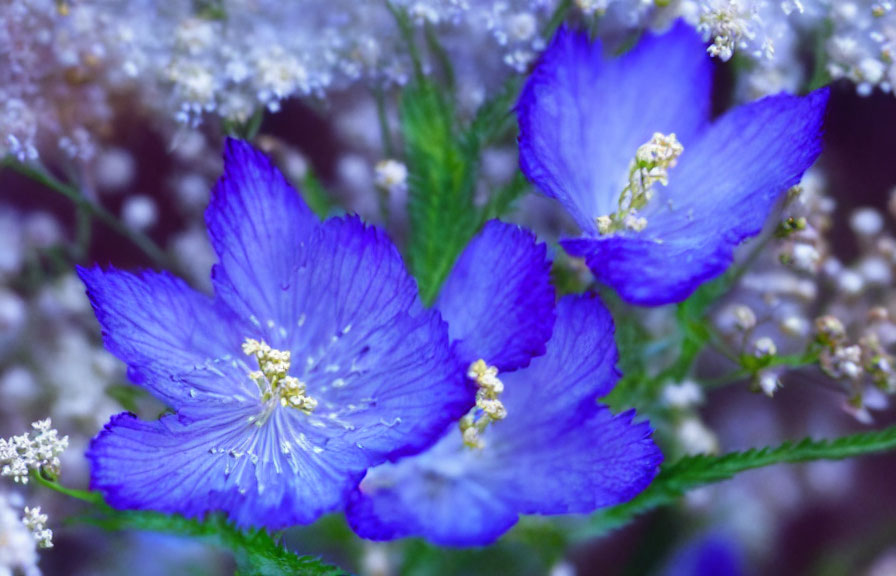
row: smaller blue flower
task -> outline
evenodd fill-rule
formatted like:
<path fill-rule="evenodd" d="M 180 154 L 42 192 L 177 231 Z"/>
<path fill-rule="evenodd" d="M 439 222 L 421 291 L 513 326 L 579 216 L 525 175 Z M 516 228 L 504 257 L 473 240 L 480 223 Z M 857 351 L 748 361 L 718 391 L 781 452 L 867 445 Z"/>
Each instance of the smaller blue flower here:
<path fill-rule="evenodd" d="M 741 576 L 746 574 L 745 565 L 742 548 L 731 536 L 721 532 L 710 532 L 691 539 L 676 551 L 660 574 L 664 576 Z"/>
<path fill-rule="evenodd" d="M 313 521 L 323 513 L 341 509 L 369 467 L 425 449 L 436 440 L 449 422 L 455 421 L 472 405 L 472 391 L 448 339 L 448 328 L 437 312 L 425 309 L 395 247 L 381 231 L 364 225 L 356 216 L 320 222 L 265 156 L 245 143 L 229 139 L 225 152 L 225 171 L 214 190 L 205 218 L 219 262 L 212 271 L 215 298 L 192 291 L 184 282 L 166 273 L 131 274 L 112 269 L 78 269 L 103 330 L 105 346 L 127 364 L 129 377 L 175 411 L 156 421 L 143 421 L 128 412 L 114 417 L 90 444 L 91 483 L 114 507 L 156 510 L 194 517 L 221 510 L 238 524 L 276 528 Z"/>
<path fill-rule="evenodd" d="M 488 545 L 516 523 L 520 514 L 560 514 L 583 513 L 629 500 L 645 488 L 656 474 L 662 455 L 650 438 L 651 430 L 647 423 L 633 423 L 633 411 L 616 416 L 595 400 L 609 392 L 618 378 L 612 320 L 606 308 L 593 296 L 567 296 L 559 302 L 554 330 L 543 355 L 532 359 L 528 367 L 499 375 L 499 399 L 506 414 L 478 432 L 478 446 L 470 441 L 457 425 L 449 427 L 440 441 L 425 453 L 372 469 L 352 498 L 346 512 L 350 524 L 361 537 L 383 540 L 409 536 L 421 536 L 437 544 L 456 546 Z M 490 374 L 476 374 L 478 381 L 488 381 Z"/>
<path fill-rule="evenodd" d="M 829 91 L 822 89 L 803 97 L 780 94 L 739 107 L 710 123 L 711 64 L 698 33 L 679 21 L 664 35 L 646 35 L 634 49 L 619 58 L 605 57 L 600 42 L 589 43 L 586 35 L 561 28 L 541 58 L 523 90 L 518 105 L 520 165 L 524 173 L 544 194 L 558 200 L 578 223 L 583 236 L 560 241 L 569 254 L 584 258 L 597 279 L 614 288 L 626 302 L 643 305 L 659 305 L 684 300 L 703 282 L 722 273 L 732 261 L 734 248 L 743 240 L 758 233 L 783 192 L 795 185 L 821 152 L 821 131 Z"/>

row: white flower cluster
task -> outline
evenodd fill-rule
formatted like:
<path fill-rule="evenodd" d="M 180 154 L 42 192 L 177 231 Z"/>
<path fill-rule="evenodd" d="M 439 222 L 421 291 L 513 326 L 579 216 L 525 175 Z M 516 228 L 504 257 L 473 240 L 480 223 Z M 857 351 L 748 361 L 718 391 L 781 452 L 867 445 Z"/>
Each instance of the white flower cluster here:
<path fill-rule="evenodd" d="M 16 498 L 0 491 L 0 576 L 13 576 L 17 575 L 32 576 L 40 576 L 41 572 L 37 565 L 38 559 L 36 548 L 36 542 L 32 531 L 23 523 L 17 508 Z"/>
<path fill-rule="evenodd" d="M 42 513 L 40 506 L 32 508 L 26 506 L 24 509 L 24 514 L 22 521 L 26 528 L 30 530 L 39 548 L 52 548 L 53 544 L 52 541 L 53 531 L 45 527 L 48 520 L 48 516 Z"/>
<path fill-rule="evenodd" d="M 0 439 L 0 475 L 7 477 L 12 477 L 15 482 L 27 484 L 30 471 L 44 471 L 54 475 L 59 475 L 61 465 L 60 456 L 68 446 L 68 436 L 59 437 L 57 431 L 51 427 L 50 418 L 32 423 L 33 431 L 6 439 Z"/>
<path fill-rule="evenodd" d="M 893 66 L 893 60 L 896 53 L 896 12 L 894 2 L 886 0 L 846 0 L 833 2 L 830 14 L 833 30 L 826 46 L 829 60 L 828 71 L 834 78 L 846 78 L 856 83 L 860 94 L 867 95 L 876 86 L 888 92 L 896 81 L 896 70 Z"/>
<path fill-rule="evenodd" d="M 182 0 L 166 1 L 164 8 L 149 0 L 110 3 L 92 0 L 71 3 L 54 0 L 11 0 L 0 5 L 0 52 L 10 59 L 0 71 L 0 156 L 11 154 L 22 160 L 35 160 L 43 149 L 59 150 L 86 161 L 94 155 L 96 134 L 109 131 L 118 94 L 136 95 L 148 109 L 181 122 L 196 123 L 207 113 L 234 122 L 247 122 L 259 109 L 277 110 L 285 98 L 318 95 L 362 81 L 383 85 L 406 83 L 412 72 L 412 60 L 389 4 L 340 0 L 311 0 L 300 3 L 236 0 L 205 2 Z M 420 46 L 425 45 L 424 35 L 434 33 L 453 56 L 451 60 L 489 73 L 475 74 L 481 79 L 494 77 L 494 61 L 523 72 L 545 44 L 539 32 L 558 2 L 554 0 L 508 0 L 484 3 L 459 0 L 396 0 L 391 7 L 408 15 Z M 424 71 L 432 69 L 434 64 L 424 60 Z M 476 58 L 458 56 L 475 50 Z"/>
<path fill-rule="evenodd" d="M 834 79 L 845 78 L 855 83 L 860 93 L 866 96 L 875 86 L 890 92 L 896 75 L 893 65 L 896 36 L 896 3 L 892 0 L 685 0 L 662 2 L 639 0 L 577 0 L 576 4 L 586 16 L 599 15 L 612 21 L 613 26 L 625 28 L 644 27 L 662 28 L 675 18 L 683 18 L 703 34 L 709 44 L 707 52 L 725 62 L 737 54 L 744 56 L 751 64 L 741 75 L 741 96 L 747 100 L 783 90 L 796 91 L 808 76 L 801 59 L 800 48 L 824 36 L 823 52 L 814 57 L 827 65 L 827 71 Z"/>

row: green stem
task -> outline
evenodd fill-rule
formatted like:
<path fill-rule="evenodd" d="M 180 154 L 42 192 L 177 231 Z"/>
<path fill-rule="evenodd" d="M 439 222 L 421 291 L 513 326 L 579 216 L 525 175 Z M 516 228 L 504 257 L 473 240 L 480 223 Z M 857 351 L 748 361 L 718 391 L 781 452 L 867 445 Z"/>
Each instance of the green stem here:
<path fill-rule="evenodd" d="M 56 192 L 72 201 L 78 209 L 87 211 L 91 216 L 99 220 L 116 232 L 129 240 L 150 258 L 159 267 L 165 269 L 171 269 L 175 268 L 161 249 L 149 237 L 142 233 L 131 229 L 125 225 L 100 204 L 92 202 L 82 194 L 78 189 L 59 180 L 42 168 L 20 162 L 8 156 L 0 166 L 8 167 L 22 175 Z"/>
<path fill-rule="evenodd" d="M 54 480 L 47 479 L 40 472 L 33 472 L 31 476 L 36 482 L 45 487 L 65 495 L 79 500 L 88 503 L 104 508 L 107 506 L 102 496 L 98 493 L 68 488 L 63 486 Z"/>
<path fill-rule="evenodd" d="M 395 6 L 392 2 L 387 1 L 386 6 L 393 15 L 399 28 L 402 37 L 407 47 L 409 55 L 411 59 L 415 78 L 417 82 L 421 82 L 424 77 L 423 69 L 420 56 L 414 37 L 414 30 L 407 13 L 400 8 Z"/>
<path fill-rule="evenodd" d="M 392 142 L 391 131 L 389 123 L 384 92 L 382 86 L 377 86 L 374 90 L 374 96 L 376 107 L 381 140 L 385 156 L 391 158 L 395 158 L 395 149 Z"/>

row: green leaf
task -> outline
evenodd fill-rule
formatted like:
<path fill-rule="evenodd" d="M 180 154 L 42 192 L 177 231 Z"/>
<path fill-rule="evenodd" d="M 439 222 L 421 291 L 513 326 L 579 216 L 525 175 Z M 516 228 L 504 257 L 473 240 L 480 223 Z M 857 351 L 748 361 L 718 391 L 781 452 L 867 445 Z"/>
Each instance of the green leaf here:
<path fill-rule="evenodd" d="M 313 170 L 309 168 L 306 173 L 302 181 L 301 189 L 301 193 L 305 201 L 314 213 L 322 220 L 327 218 L 330 214 L 332 207 L 332 202 L 331 197 L 322 184 Z"/>
<path fill-rule="evenodd" d="M 464 142 L 468 153 L 477 158 L 480 150 L 515 131 L 517 124 L 513 109 L 522 88 L 522 77 L 514 75 L 505 81 L 498 92 L 480 106 L 464 136 Z"/>
<path fill-rule="evenodd" d="M 452 104 L 435 86 L 424 80 L 407 88 L 402 97 L 400 112 L 408 170 L 410 239 L 409 248 L 409 266 L 418 283 L 422 299 L 427 304 L 432 303 L 456 259 L 476 231 L 479 223 L 479 216 L 473 204 L 473 191 L 477 158 L 471 158 L 465 152 L 455 131 L 456 120 Z"/>
<path fill-rule="evenodd" d="M 767 447 L 717 456 L 700 455 L 683 458 L 663 468 L 652 484 L 633 500 L 601 511 L 592 517 L 587 527 L 578 533 L 577 537 L 591 537 L 600 535 L 624 525 L 637 516 L 658 507 L 674 503 L 687 492 L 701 486 L 726 480 L 744 471 L 783 463 L 805 462 L 819 460 L 837 460 L 896 449 L 896 426 L 882 430 L 851 435 L 832 440 L 814 440 L 808 438 L 798 442 L 787 442 L 777 447 Z"/>
<path fill-rule="evenodd" d="M 85 521 L 109 530 L 137 530 L 159 532 L 194 538 L 233 551 L 237 565 L 237 573 L 242 576 L 341 576 L 347 573 L 341 569 L 328 565 L 313 557 L 299 556 L 281 546 L 264 530 L 241 531 L 220 515 L 209 516 L 203 521 L 148 511 L 120 511 L 107 508 L 97 515 L 85 517 Z"/>

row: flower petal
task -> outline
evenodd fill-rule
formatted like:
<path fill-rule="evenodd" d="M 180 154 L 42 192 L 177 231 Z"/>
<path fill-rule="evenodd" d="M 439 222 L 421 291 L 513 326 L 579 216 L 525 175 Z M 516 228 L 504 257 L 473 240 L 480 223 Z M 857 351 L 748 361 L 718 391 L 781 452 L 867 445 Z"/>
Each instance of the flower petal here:
<path fill-rule="evenodd" d="M 644 213 L 648 221 L 648 227 L 641 233 L 623 233 L 612 236 L 565 240 L 560 242 L 571 255 L 584 257 L 599 280 L 616 289 L 622 298 L 634 304 L 658 305 L 684 300 L 703 282 L 722 273 L 731 263 L 735 247 L 746 238 L 759 233 L 781 194 L 796 184 L 821 151 L 821 132 L 829 90 L 823 88 L 805 97 L 785 95 L 772 96 L 731 111 L 716 122 L 682 155 L 678 165 L 670 171 L 668 188 L 660 188 Z"/>
<path fill-rule="evenodd" d="M 127 413 L 116 415 L 92 442 L 87 454 L 92 466 L 91 488 L 102 491 L 108 503 L 116 508 L 153 510 L 199 518 L 210 512 L 223 511 L 240 526 L 263 526 L 274 529 L 313 521 L 323 513 L 341 508 L 348 490 L 355 486 L 363 473 L 363 469 L 348 477 L 345 470 L 359 467 L 359 462 L 350 462 L 351 452 L 330 448 L 321 452 L 293 449 L 288 452 L 281 448 L 283 431 L 280 425 L 256 426 L 246 423 L 247 410 L 234 410 L 197 422 L 185 422 L 174 414 L 146 423 Z M 274 419 L 283 414 L 275 411 Z"/>
<path fill-rule="evenodd" d="M 533 234 L 516 226 L 495 220 L 487 223 L 480 234 L 473 239 L 458 259 L 444 285 L 435 306 L 448 323 L 451 340 L 457 341 L 458 353 L 466 364 L 482 358 L 503 372 L 526 366 L 532 357 L 543 354 L 554 323 L 554 290 L 550 283 L 550 265 L 544 244 L 538 244 Z"/>
<path fill-rule="evenodd" d="M 587 513 L 599 508 L 628 501 L 647 487 L 657 473 L 663 455 L 651 439 L 652 430 L 647 422 L 633 423 L 634 410 L 615 417 L 605 405 L 582 406 L 577 415 L 568 415 L 565 420 L 542 417 L 541 411 L 527 426 L 527 435 L 510 443 L 503 442 L 507 436 L 492 440 L 494 449 L 490 469 L 489 481 L 492 488 L 500 486 L 504 498 L 518 511 L 525 514 L 548 514 Z"/>
<path fill-rule="evenodd" d="M 289 283 L 301 257 L 303 244 L 318 224 L 317 219 L 297 192 L 265 155 L 243 141 L 227 139 L 224 156 L 224 173 L 215 186 L 205 215 L 210 238 L 220 263 L 213 268 L 213 282 L 217 294 L 244 319 L 254 318 L 261 323 L 281 318 L 281 300 L 288 298 L 282 286 Z"/>
<path fill-rule="evenodd" d="M 466 449 L 456 426 L 449 426 L 440 441 L 425 453 L 371 470 L 349 502 L 346 512 L 350 525 L 363 537 L 381 540 L 418 534 L 438 544 L 463 546 L 489 544 L 515 523 L 518 513 L 556 514 L 586 511 L 627 500 L 643 489 L 655 475 L 661 455 L 649 437 L 648 424 L 631 425 L 631 413 L 614 418 L 606 407 L 595 405 L 595 396 L 608 392 L 618 377 L 615 368 L 616 356 L 611 316 L 596 297 L 566 297 L 559 303 L 557 321 L 545 355 L 532 360 L 530 367 L 503 375 L 506 419 L 490 425 L 483 435 L 483 450 Z"/>
<path fill-rule="evenodd" d="M 87 288 L 87 293 L 102 329 L 106 348 L 128 365 L 129 376 L 134 383 L 142 386 L 171 407 L 178 408 L 187 398 L 187 389 L 169 378 L 173 375 L 179 374 L 201 365 L 207 361 L 239 350 L 240 342 L 230 328 L 235 321 L 229 310 L 216 305 L 211 299 L 193 290 L 181 280 L 167 273 L 144 272 L 133 274 L 113 269 L 104 270 L 98 267 L 88 269 L 79 267 L 77 272 Z"/>
<path fill-rule="evenodd" d="M 361 537 L 373 540 L 388 540 L 411 536 L 420 536 L 435 544 L 449 546 L 470 546 L 490 544 L 517 522 L 518 513 L 495 493 L 492 487 L 481 483 L 474 477 L 452 475 L 428 466 L 436 463 L 428 452 L 423 455 L 378 467 L 369 472 L 358 490 L 351 496 L 346 509 L 346 517 L 353 530 Z M 448 437 L 441 442 L 460 444 L 460 434 L 454 429 L 455 436 Z M 455 446 L 454 451 L 463 450 L 463 446 Z M 448 458 L 457 457 L 447 453 Z"/>
<path fill-rule="evenodd" d="M 508 414 L 505 420 L 493 424 L 483 437 L 490 455 L 488 466 L 488 483 L 520 513 L 533 514 L 582 513 L 628 500 L 645 488 L 656 474 L 662 455 L 650 438 L 651 430 L 647 423 L 631 424 L 634 411 L 614 417 L 607 407 L 594 403 L 596 398 L 609 392 L 619 377 L 615 366 L 618 354 L 613 337 L 614 328 L 611 315 L 596 296 L 567 296 L 558 303 L 558 318 L 545 355 L 535 359 L 527 369 L 502 375 L 505 389 L 502 399 Z"/>
<path fill-rule="evenodd" d="M 295 274 L 291 315 L 299 320 L 287 331 L 288 349 L 292 351 L 294 367 L 292 374 L 307 384 L 308 393 L 321 404 L 310 418 L 318 425 L 328 427 L 344 441 L 360 445 L 373 465 L 402 454 L 416 452 L 432 444 L 449 421 L 456 420 L 474 403 L 474 394 L 465 376 L 466 368 L 451 351 L 447 326 L 436 311 L 424 309 L 417 294 L 416 284 L 408 273 L 394 244 L 378 229 L 365 226 L 357 217 L 329 220 L 320 227 L 309 242 L 306 259 Z M 276 342 L 280 328 L 269 337 Z"/>
<path fill-rule="evenodd" d="M 560 28 L 528 80 L 518 103 L 520 166 L 527 177 L 547 195 L 560 201 L 585 232 L 596 231 L 595 217 L 615 212 L 618 196 L 627 182 L 628 168 L 639 146 L 648 141 L 654 132 L 675 133 L 686 148 L 709 120 L 712 67 L 699 35 L 680 20 L 664 35 L 646 35 L 635 48 L 619 58 L 604 57 L 601 42 L 589 43 L 585 33 Z"/>
<path fill-rule="evenodd" d="M 595 294 L 566 296 L 557 303 L 557 320 L 545 354 L 533 360 L 528 369 L 500 375 L 505 390 L 501 398 L 509 414 L 507 419 L 495 425 L 494 433 L 517 426 L 528 427 L 533 406 L 538 407 L 537 414 L 550 419 L 574 412 L 582 404 L 592 405 L 596 399 L 610 392 L 620 375 L 616 367 L 618 354 L 614 339 L 615 328 L 610 313 Z M 525 417 L 511 417 L 510 414 L 525 414 Z"/>

